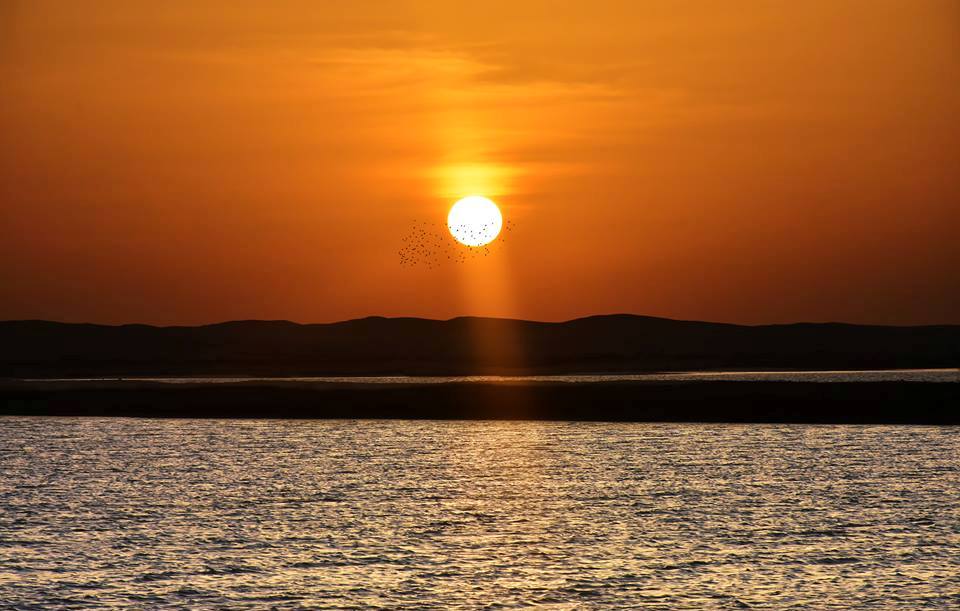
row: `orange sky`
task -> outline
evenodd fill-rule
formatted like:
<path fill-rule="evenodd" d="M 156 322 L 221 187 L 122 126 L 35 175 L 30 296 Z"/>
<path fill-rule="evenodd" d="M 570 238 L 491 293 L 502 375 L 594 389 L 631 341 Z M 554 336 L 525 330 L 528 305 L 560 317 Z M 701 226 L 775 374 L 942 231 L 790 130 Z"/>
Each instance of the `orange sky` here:
<path fill-rule="evenodd" d="M 468 314 L 557 320 L 610 311 L 748 323 L 833 320 L 902 324 L 960 322 L 960 9 L 957 0 L 689 1 L 492 0 L 488 2 L 316 0 L 253 1 L 3 0 L 0 17 L 0 319 L 41 318 L 71 321 L 188 324 L 252 318 L 321 322 L 377 314 L 444 318 Z M 442 223 L 453 200 L 474 192 L 494 198 L 515 228 L 489 257 L 429 268 L 399 266 L 397 251 L 415 219 Z"/>

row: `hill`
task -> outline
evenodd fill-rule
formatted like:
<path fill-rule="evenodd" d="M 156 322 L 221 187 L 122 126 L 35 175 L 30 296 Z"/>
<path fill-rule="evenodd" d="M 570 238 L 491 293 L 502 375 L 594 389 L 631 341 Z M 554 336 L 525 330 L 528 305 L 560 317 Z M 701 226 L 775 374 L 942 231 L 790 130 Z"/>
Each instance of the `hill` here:
<path fill-rule="evenodd" d="M 128 376 L 133 375 L 375 375 L 379 374 L 442 375 L 493 373 L 568 373 L 767 368 L 826 369 L 954 367 L 960 364 L 960 326 L 895 327 L 824 323 L 750 326 L 666 319 L 631 315 L 604 315 L 556 323 L 466 317 L 444 320 L 374 317 L 327 324 L 300 324 L 284 321 L 239 321 L 192 327 L 133 325 L 115 326 L 34 321 L 0 321 L 0 377 Z"/>

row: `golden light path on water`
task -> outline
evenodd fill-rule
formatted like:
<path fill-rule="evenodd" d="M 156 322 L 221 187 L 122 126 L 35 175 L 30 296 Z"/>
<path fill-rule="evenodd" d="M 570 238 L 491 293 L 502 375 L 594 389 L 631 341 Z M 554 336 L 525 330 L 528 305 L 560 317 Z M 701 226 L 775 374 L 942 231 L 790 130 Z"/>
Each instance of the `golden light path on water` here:
<path fill-rule="evenodd" d="M 489 605 L 576 608 L 731 609 L 848 608 L 953 608 L 960 585 L 960 548 L 955 519 L 960 513 L 960 429 L 948 427 L 568 423 L 562 422 L 192 420 L 5 417 L 0 442 L 0 600 L 12 608 L 287 609 L 317 608 L 470 609 Z"/>

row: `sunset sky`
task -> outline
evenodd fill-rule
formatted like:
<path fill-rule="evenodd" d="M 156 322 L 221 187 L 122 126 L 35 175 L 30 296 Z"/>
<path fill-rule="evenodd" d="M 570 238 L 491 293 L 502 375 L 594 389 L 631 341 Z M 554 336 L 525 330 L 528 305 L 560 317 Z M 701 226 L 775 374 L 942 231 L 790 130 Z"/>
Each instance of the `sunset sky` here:
<path fill-rule="evenodd" d="M 39 318 L 77 322 L 191 324 L 250 318 L 322 322 L 373 315 L 443 318 L 478 314 L 554 321 L 611 312 L 747 323 L 835 320 L 887 324 L 960 323 L 960 3 L 955 0 L 691 1 L 583 0 L 261 1 L 3 0 L 0 4 L 0 319 Z M 401 265 L 397 253 L 415 223 L 443 225 L 453 201 L 473 193 L 494 199 L 513 228 L 484 256 L 430 267 Z"/>

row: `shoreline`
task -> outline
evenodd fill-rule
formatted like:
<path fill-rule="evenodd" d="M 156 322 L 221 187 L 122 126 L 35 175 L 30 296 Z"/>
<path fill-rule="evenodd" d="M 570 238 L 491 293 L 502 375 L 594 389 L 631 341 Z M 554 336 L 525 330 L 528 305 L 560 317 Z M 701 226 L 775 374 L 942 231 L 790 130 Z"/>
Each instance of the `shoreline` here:
<path fill-rule="evenodd" d="M 627 381 L 574 384 L 562 382 L 463 382 L 419 383 L 283 382 L 169 383 L 107 380 L 102 382 L 0 382 L 0 415 L 39 416 L 96 416 L 181 418 L 400 419 L 463 420 L 560 420 L 564 421 L 855 424 L 960 424 L 960 384 L 948 382 L 891 382 Z"/>

